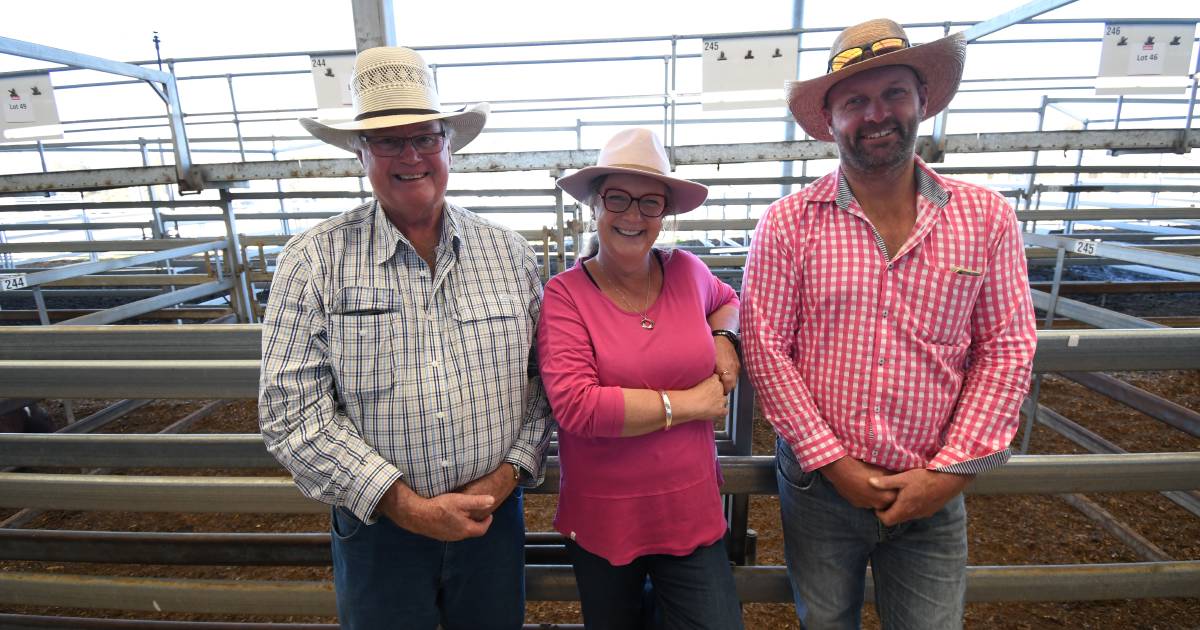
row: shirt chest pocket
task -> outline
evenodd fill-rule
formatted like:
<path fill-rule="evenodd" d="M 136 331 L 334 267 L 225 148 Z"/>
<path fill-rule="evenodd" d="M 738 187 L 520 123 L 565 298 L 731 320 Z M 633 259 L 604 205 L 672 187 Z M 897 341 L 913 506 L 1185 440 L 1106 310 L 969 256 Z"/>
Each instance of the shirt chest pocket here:
<path fill-rule="evenodd" d="M 963 264 L 943 260 L 924 252 L 913 264 L 906 288 L 906 302 L 913 310 L 912 314 L 921 338 L 928 343 L 942 345 L 960 345 L 969 341 L 969 324 L 982 283 L 985 270 L 979 261 L 967 261 Z"/>
<path fill-rule="evenodd" d="M 340 391 L 345 395 L 354 396 L 390 389 L 394 383 L 395 371 L 394 341 L 399 318 L 403 313 L 403 297 L 394 290 L 357 287 L 345 287 L 338 292 L 330 307 L 329 326 L 329 339 L 331 366 Z"/>
<path fill-rule="evenodd" d="M 530 348 L 532 330 L 524 306 L 519 297 L 508 294 L 492 295 L 461 295 L 455 301 L 454 317 L 456 330 L 453 339 L 455 354 L 463 363 L 460 367 L 469 380 L 481 376 L 500 376 L 512 371 L 507 366 L 520 365 L 519 373 L 524 374 Z"/>

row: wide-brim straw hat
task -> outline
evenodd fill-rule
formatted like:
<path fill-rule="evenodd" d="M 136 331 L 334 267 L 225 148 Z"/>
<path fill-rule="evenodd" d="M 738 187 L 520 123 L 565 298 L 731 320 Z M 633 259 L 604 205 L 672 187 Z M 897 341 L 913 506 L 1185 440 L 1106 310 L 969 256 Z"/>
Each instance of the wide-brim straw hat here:
<path fill-rule="evenodd" d="M 863 58 L 840 69 L 809 80 L 787 82 L 786 98 L 789 109 L 800 126 L 812 137 L 824 141 L 833 141 L 833 137 L 822 113 L 827 93 L 836 83 L 863 72 L 884 66 L 902 65 L 911 67 L 927 88 L 927 101 L 924 119 L 932 117 L 944 109 L 956 93 L 962 76 L 966 53 L 966 42 L 962 33 L 956 33 L 932 42 L 880 54 L 874 57 Z M 847 28 L 835 39 L 830 51 L 830 60 L 840 52 L 896 37 L 910 41 L 902 27 L 894 21 L 886 19 L 875 19 Z"/>
<path fill-rule="evenodd" d="M 663 183 L 667 186 L 670 212 L 676 214 L 689 211 L 703 204 L 709 194 L 705 185 L 693 181 L 670 176 L 670 164 L 663 144 L 655 132 L 641 128 L 631 128 L 619 132 L 610 139 L 600 152 L 596 165 L 587 167 L 557 180 L 557 185 L 576 199 L 587 204 L 591 181 L 599 177 L 614 174 L 640 175 Z"/>
<path fill-rule="evenodd" d="M 354 119 L 346 122 L 326 124 L 312 118 L 300 118 L 299 123 L 313 136 L 327 143 L 357 153 L 356 138 L 364 131 L 438 120 L 452 128 L 450 149 L 452 153 L 462 148 L 478 136 L 485 124 L 490 108 L 487 103 L 478 103 L 457 111 L 442 112 L 433 75 L 418 52 L 404 47 L 377 47 L 362 51 L 356 58 L 350 86 Z"/>

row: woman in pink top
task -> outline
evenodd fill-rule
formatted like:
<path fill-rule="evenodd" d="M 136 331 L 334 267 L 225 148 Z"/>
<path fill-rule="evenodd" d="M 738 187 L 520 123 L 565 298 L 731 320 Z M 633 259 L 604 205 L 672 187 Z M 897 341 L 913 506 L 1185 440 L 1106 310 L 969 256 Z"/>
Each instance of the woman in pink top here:
<path fill-rule="evenodd" d="M 664 252 L 653 248 L 665 214 L 685 212 L 703 204 L 708 190 L 701 184 L 668 176 L 669 164 L 660 140 L 650 131 L 634 128 L 616 134 L 601 152 L 598 164 L 558 180 L 559 187 L 595 208 L 600 251 L 553 278 L 546 287 L 537 343 L 541 375 L 557 421 L 561 477 L 556 529 L 566 536 L 587 628 L 637 629 L 648 615 L 642 604 L 643 585 L 649 576 L 663 628 L 742 628 L 740 608 L 724 543 L 725 530 L 713 425 L 727 416 L 727 394 L 735 383 L 740 365 L 735 351 L 738 299 L 731 288 L 717 279 L 699 259 L 685 251 Z"/>

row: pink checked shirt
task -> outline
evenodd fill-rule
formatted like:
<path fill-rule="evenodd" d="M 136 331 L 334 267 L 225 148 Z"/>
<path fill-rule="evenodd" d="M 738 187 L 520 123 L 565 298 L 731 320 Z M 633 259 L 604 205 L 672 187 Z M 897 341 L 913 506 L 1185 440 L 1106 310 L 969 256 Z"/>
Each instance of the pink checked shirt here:
<path fill-rule="evenodd" d="M 1019 422 L 1018 409 L 1029 385 L 1036 333 L 1022 242 L 1014 212 L 1003 198 L 985 188 L 939 176 L 917 158 L 917 218 L 911 236 L 892 259 L 838 170 L 772 205 L 758 226 L 745 271 L 741 311 L 744 358 L 767 419 L 792 449 L 805 472 L 820 468 L 846 455 L 895 471 L 924 468 L 970 475 L 1003 465 Z"/>

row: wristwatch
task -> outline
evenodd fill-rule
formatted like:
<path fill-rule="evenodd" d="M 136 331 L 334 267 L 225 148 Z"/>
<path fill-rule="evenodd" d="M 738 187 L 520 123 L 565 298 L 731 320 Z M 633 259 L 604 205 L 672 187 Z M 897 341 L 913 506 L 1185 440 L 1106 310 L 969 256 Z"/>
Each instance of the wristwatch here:
<path fill-rule="evenodd" d="M 740 340 L 738 335 L 736 332 L 726 329 L 712 329 L 712 336 L 720 336 L 729 340 L 735 348 L 735 351 L 740 351 Z"/>

